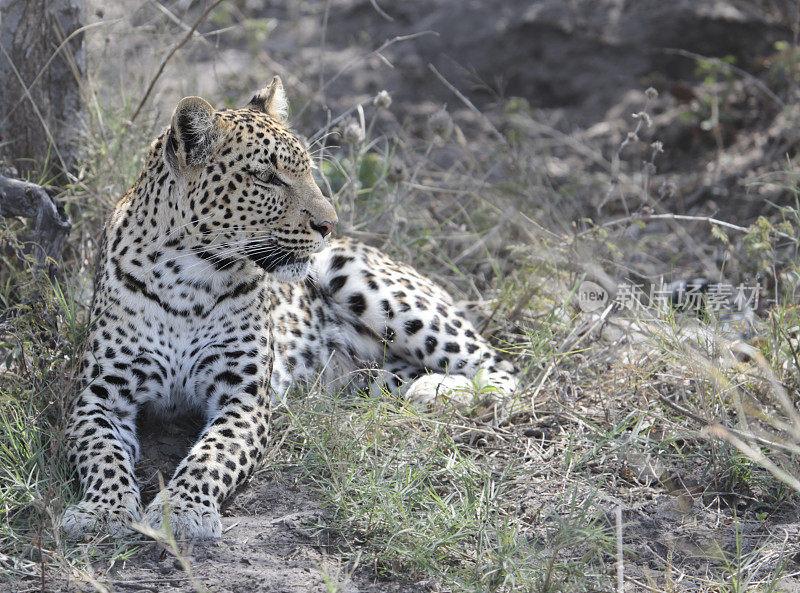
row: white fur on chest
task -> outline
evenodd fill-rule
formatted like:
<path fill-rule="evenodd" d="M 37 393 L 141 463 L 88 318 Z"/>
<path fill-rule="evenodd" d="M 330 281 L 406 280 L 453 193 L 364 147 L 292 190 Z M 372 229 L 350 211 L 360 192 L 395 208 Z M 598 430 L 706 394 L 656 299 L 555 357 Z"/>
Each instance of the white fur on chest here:
<path fill-rule="evenodd" d="M 118 293 L 121 306 L 136 312 L 134 317 L 128 319 L 129 326 L 138 336 L 136 356 L 158 370 L 163 379 L 161 384 L 149 383 L 138 396 L 159 417 L 175 416 L 189 410 L 204 411 L 207 405 L 205 394 L 215 375 L 210 371 L 220 368 L 208 365 L 207 360 L 223 360 L 226 353 L 236 350 L 251 350 L 260 338 L 246 345 L 237 342 L 241 337 L 240 326 L 243 319 L 260 319 L 258 330 L 252 329 L 248 333 L 267 333 L 265 303 L 260 302 L 253 296 L 259 293 L 260 285 L 241 296 L 229 296 L 236 288 L 236 284 L 226 287 L 226 291 L 216 294 L 210 290 L 200 289 L 185 283 L 152 293 L 158 300 L 120 287 Z"/>

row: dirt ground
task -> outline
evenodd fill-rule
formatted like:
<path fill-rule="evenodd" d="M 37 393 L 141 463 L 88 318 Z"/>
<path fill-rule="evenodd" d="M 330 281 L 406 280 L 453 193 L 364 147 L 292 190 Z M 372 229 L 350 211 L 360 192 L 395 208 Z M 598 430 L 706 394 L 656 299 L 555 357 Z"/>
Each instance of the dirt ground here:
<path fill-rule="evenodd" d="M 223 538 L 209 542 L 179 542 L 180 556 L 157 544 L 145 544 L 129 559 L 120 561 L 109 570 L 104 562 L 96 563 L 98 581 L 113 591 L 150 591 L 158 593 L 205 591 L 232 593 L 266 592 L 433 593 L 443 590 L 436 580 L 408 581 L 380 578 L 372 566 L 346 565 L 339 560 L 345 544 L 323 528 L 330 516 L 310 490 L 292 477 L 291 469 L 274 470 L 268 464 L 234 496 L 223 512 Z M 795 509 L 785 504 L 781 512 L 758 520 L 737 518 L 753 501 L 714 498 L 713 490 L 701 483 L 694 468 L 662 476 L 633 454 L 621 456 L 615 481 L 598 492 L 586 484 L 578 486 L 585 498 L 597 496 L 594 507 L 607 512 L 601 520 L 613 529 L 616 509 L 623 508 L 624 544 L 629 553 L 626 573 L 646 583 L 650 575 L 672 570 L 692 575 L 713 574 L 722 555 L 738 548 L 745 555 L 761 550 L 756 562 L 768 576 L 776 558 L 796 553 L 793 560 L 800 568 L 800 523 Z M 190 419 L 177 425 L 142 424 L 142 459 L 136 467 L 145 502 L 158 490 L 159 474 L 170 475 L 196 436 L 200 420 Z M 570 430 L 570 419 L 555 410 L 564 408 L 544 400 L 535 420 L 527 412 L 512 416 L 499 433 L 514 441 L 528 440 L 528 455 L 545 454 L 556 431 Z M 534 516 L 551 505 L 558 488 L 573 488 L 557 465 L 542 461 L 541 471 L 529 479 L 517 510 L 521 516 Z M 569 403 L 587 418 L 599 419 L 607 403 L 588 395 Z M 63 581 L 58 575 L 48 575 L 46 590 L 62 592 L 95 591 L 95 587 Z M 775 590 L 785 593 L 800 592 L 800 578 L 786 576 Z M 2 590 L 14 593 L 40 591 L 38 584 L 28 582 Z M 486 451 L 503 442 L 485 442 Z M 761 548 L 768 541 L 775 543 L 770 549 Z"/>
<path fill-rule="evenodd" d="M 646 584 L 651 575 L 674 570 L 689 575 L 715 574 L 721 558 L 737 549 L 744 555 L 759 554 L 750 570 L 768 575 L 779 557 L 800 565 L 800 523 L 795 506 L 783 505 L 777 513 L 755 519 L 749 509 L 758 503 L 755 493 L 733 497 L 716 495 L 702 480 L 700 468 L 687 466 L 683 471 L 658 467 L 658 462 L 639 458 L 634 448 L 621 454 L 616 465 L 618 473 L 600 492 L 586 483 L 570 482 L 558 465 L 546 462 L 548 443 L 556 443 L 554 432 L 568 431 L 574 419 L 563 413 L 563 403 L 545 399 L 537 410 L 538 418 L 526 413 L 513 414 L 498 432 L 508 439 L 483 443 L 487 451 L 512 441 L 508 454 L 519 454 L 519 441 L 524 442 L 529 455 L 542 455 L 541 470 L 527 480 L 518 508 L 521 517 L 534 517 L 552 504 L 558 490 L 577 487 L 587 499 L 597 497 L 594 508 L 606 510 L 600 521 L 613 529 L 616 509 L 622 509 L 625 548 L 629 551 L 626 573 Z M 345 544 L 324 530 L 329 514 L 302 482 L 293 481 L 291 469 L 271 470 L 269 464 L 235 495 L 224 511 L 222 540 L 181 545 L 192 568 L 189 574 L 176 555 L 153 543 L 103 576 L 102 581 L 118 591 L 139 590 L 162 592 L 207 590 L 236 593 L 267 592 L 426 593 L 443 590 L 435 580 L 412 581 L 386 580 L 377 576 L 373 566 L 345 566 L 337 559 Z M 158 490 L 159 472 L 170 475 L 194 439 L 200 422 L 190 420 L 177 426 L 143 425 L 143 458 L 136 468 L 146 501 Z M 586 391 L 568 404 L 585 418 L 599 422 L 608 411 L 609 400 Z M 775 589 L 787 593 L 800 591 L 800 578 L 788 576 Z M 546 539 L 546 531 L 536 535 Z"/>
<path fill-rule="evenodd" d="M 224 593 L 281 592 L 346 593 L 422 593 L 436 589 L 428 584 L 381 579 L 371 567 L 346 564 L 340 561 L 343 543 L 324 530 L 325 511 L 316 497 L 285 473 L 277 474 L 267 466 L 233 497 L 223 510 L 223 538 L 217 541 L 179 542 L 177 550 L 153 543 L 134 548 L 133 556 L 110 568 L 105 561 L 94 562 L 96 580 L 111 591 L 150 591 L 156 593 L 209 591 Z M 190 418 L 176 425 L 167 426 L 142 424 L 142 457 L 136 468 L 145 501 L 152 499 L 159 486 L 159 474 L 170 476 L 198 434 L 199 420 Z M 2 592 L 19 593 L 42 590 L 63 593 L 98 590 L 96 586 L 87 584 L 79 585 L 58 574 L 47 574 L 44 587 L 38 582 L 2 583 Z"/>
<path fill-rule="evenodd" d="M 135 589 L 161 592 L 195 591 L 199 588 L 233 593 L 268 592 L 317 592 L 340 591 L 344 593 L 415 593 L 431 590 L 421 585 L 382 581 L 369 568 L 343 565 L 337 559 L 337 547 L 343 545 L 316 527 L 324 522 L 325 512 L 317 499 L 300 484 L 293 484 L 290 475 L 277 475 L 267 467 L 244 487 L 226 507 L 223 514 L 223 539 L 213 542 L 196 542 L 186 551 L 193 571 L 190 579 L 177 557 L 154 545 L 123 564 L 110 581 L 117 590 Z M 179 462 L 193 439 L 194 428 L 190 425 L 180 430 L 161 427 L 145 432 L 143 461 L 137 467 L 146 500 L 152 497 L 158 488 L 158 471 L 168 475 Z"/>

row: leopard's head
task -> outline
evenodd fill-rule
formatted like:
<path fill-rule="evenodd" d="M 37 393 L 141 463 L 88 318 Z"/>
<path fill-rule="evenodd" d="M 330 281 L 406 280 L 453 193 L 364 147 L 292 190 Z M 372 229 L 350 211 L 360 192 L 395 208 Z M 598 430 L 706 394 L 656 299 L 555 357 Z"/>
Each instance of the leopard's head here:
<path fill-rule="evenodd" d="M 221 269 L 238 261 L 249 260 L 282 280 L 298 280 L 306 275 L 310 255 L 322 249 L 337 220 L 334 208 L 318 187 L 312 175 L 312 161 L 308 152 L 286 125 L 287 103 L 281 80 L 276 76 L 270 85 L 257 93 L 248 105 L 240 109 L 217 111 L 201 97 L 186 97 L 177 104 L 164 144 L 164 159 L 182 187 L 181 210 L 184 228 L 196 239 L 197 251 Z"/>

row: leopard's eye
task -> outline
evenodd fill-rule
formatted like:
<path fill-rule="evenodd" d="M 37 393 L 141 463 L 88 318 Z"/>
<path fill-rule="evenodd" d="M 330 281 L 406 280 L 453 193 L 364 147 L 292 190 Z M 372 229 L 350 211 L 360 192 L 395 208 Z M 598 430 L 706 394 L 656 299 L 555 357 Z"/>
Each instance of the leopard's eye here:
<path fill-rule="evenodd" d="M 268 185 L 278 186 L 278 187 L 287 185 L 284 181 L 277 176 L 274 172 L 265 173 L 259 173 L 248 168 L 248 172 L 254 177 L 257 182 Z"/>

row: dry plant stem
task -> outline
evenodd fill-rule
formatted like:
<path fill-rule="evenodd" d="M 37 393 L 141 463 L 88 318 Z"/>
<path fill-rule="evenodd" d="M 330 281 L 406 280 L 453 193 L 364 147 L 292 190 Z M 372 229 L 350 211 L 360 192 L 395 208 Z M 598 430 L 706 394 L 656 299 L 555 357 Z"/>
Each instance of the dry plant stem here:
<path fill-rule="evenodd" d="M 641 581 L 634 578 L 629 578 L 629 581 L 634 584 L 639 588 L 644 591 L 648 591 L 654 593 L 665 593 L 666 589 L 657 589 L 648 585 Z"/>
<path fill-rule="evenodd" d="M 705 267 L 705 272 L 709 278 L 717 278 L 721 277 L 722 272 L 714 261 L 709 257 L 695 238 L 681 225 L 676 222 L 676 215 L 664 211 L 660 204 L 654 204 L 654 208 L 662 211 L 655 215 L 665 216 L 665 219 L 676 235 L 681 238 L 688 248 Z"/>
<path fill-rule="evenodd" d="M 757 349 L 747 344 L 740 342 L 736 342 L 731 347 L 732 350 L 748 355 L 754 360 L 766 375 L 772 389 L 777 398 L 791 422 L 788 427 L 794 438 L 800 442 L 800 416 L 789 396 L 764 357 Z"/>
<path fill-rule="evenodd" d="M 81 580 L 82 580 L 89 584 L 99 593 L 110 593 L 110 591 L 104 584 L 99 581 L 95 575 L 89 572 L 85 571 L 80 571 Z"/>
<path fill-rule="evenodd" d="M 483 236 L 479 236 L 478 240 L 473 243 L 452 259 L 452 265 L 457 266 L 461 261 L 486 245 L 487 241 L 494 238 L 500 234 L 515 214 L 515 212 L 508 212 L 506 216 L 490 231 Z"/>
<path fill-rule="evenodd" d="M 642 169 L 641 192 L 641 204 L 647 204 L 652 202 L 649 192 L 649 189 L 651 177 L 656 171 L 655 160 L 660 153 L 663 152 L 663 148 L 659 143 L 651 145 L 652 151 L 650 160 L 644 163 Z"/>
<path fill-rule="evenodd" d="M 318 91 L 323 109 L 326 105 L 325 97 L 324 70 L 325 61 L 324 57 L 328 24 L 330 9 L 330 0 L 326 0 L 324 9 L 322 31 L 320 39 L 319 56 L 320 69 L 319 76 L 319 91 Z"/>
<path fill-rule="evenodd" d="M 719 96 L 716 88 L 712 90 L 711 114 L 710 121 L 712 122 L 712 126 L 711 130 L 717 147 L 712 178 L 712 184 L 718 183 L 722 164 L 722 154 L 724 150 L 724 143 L 721 132 L 719 117 Z"/>
<path fill-rule="evenodd" d="M 713 218 L 683 215 L 678 215 L 671 213 L 659 213 L 661 214 L 643 215 L 634 214 L 602 224 L 599 228 L 604 228 L 640 220 L 666 220 L 677 236 L 679 236 L 705 267 L 705 272 L 708 277 L 718 277 L 721 273 L 717 266 L 703 251 L 695 239 L 681 226 L 676 221 L 682 220 L 707 222 L 741 232 L 747 232 L 748 229 L 722 221 Z M 577 234 L 579 238 L 596 231 L 597 226 L 583 231 Z"/>
<path fill-rule="evenodd" d="M 484 121 L 495 136 L 505 145 L 507 145 L 507 140 L 484 114 L 462 93 L 451 83 L 429 62 L 428 67 L 439 80 L 450 90 L 454 93 L 459 100 L 463 103 L 474 113 Z"/>
<path fill-rule="evenodd" d="M 355 65 L 371 55 L 376 55 L 382 59 L 391 69 L 393 67 L 386 58 L 379 53 L 398 42 L 406 41 L 430 34 L 438 36 L 435 31 L 428 30 L 406 35 L 398 36 L 386 41 L 378 48 L 366 54 L 356 57 L 344 66 L 317 91 L 321 94 L 342 75 Z M 298 118 L 305 112 L 314 100 L 313 98 L 308 100 L 304 106 L 299 110 L 296 116 Z"/>
<path fill-rule="evenodd" d="M 612 165 L 602 154 L 591 147 L 583 134 L 572 132 L 569 134 L 562 132 L 551 126 L 526 118 L 515 116 L 511 116 L 511 120 L 516 127 L 523 129 L 534 136 L 539 135 L 543 135 L 550 139 L 559 141 L 562 145 L 570 148 L 578 154 L 587 158 L 606 171 L 610 172 Z"/>
<path fill-rule="evenodd" d="M 711 62 L 718 66 L 726 68 L 736 73 L 751 82 L 780 107 L 785 109 L 786 103 L 766 86 L 763 82 L 751 74 L 742 69 L 723 61 L 718 58 L 705 56 L 682 49 L 666 48 L 661 51 L 667 54 L 677 55 L 695 60 L 701 60 Z"/>
<path fill-rule="evenodd" d="M 621 155 L 623 151 L 631 142 L 640 140 L 638 135 L 644 125 L 649 126 L 651 125 L 649 116 L 647 112 L 651 101 L 650 93 L 647 93 L 644 105 L 640 113 L 634 115 L 637 121 L 636 126 L 632 132 L 629 132 L 618 148 L 612 159 L 611 176 L 611 183 L 605 196 L 597 208 L 599 213 L 615 191 L 620 189 L 620 175 Z M 625 212 L 629 215 L 630 213 L 624 193 L 620 190 L 619 193 Z"/>
<path fill-rule="evenodd" d="M 151 94 L 155 85 L 162 74 L 167 64 L 178 50 L 186 44 L 192 37 L 199 26 L 207 17 L 223 0 L 214 0 L 203 12 L 190 29 L 178 43 L 174 45 L 168 53 L 162 60 L 155 74 L 151 80 L 143 97 L 130 119 L 131 124 L 135 121 Z"/>
<path fill-rule="evenodd" d="M 113 585 L 133 588 L 137 585 L 154 584 L 169 584 L 182 583 L 190 579 L 190 577 L 169 577 L 171 578 L 147 579 L 143 579 L 135 581 L 113 581 Z"/>
<path fill-rule="evenodd" d="M 775 310 L 770 312 L 771 321 L 778 332 L 788 345 L 796 368 L 800 370 L 800 358 L 798 355 L 798 347 L 794 344 L 792 342 L 787 332 L 779 324 L 778 319 L 777 321 Z M 773 270 L 773 276 L 776 277 L 774 272 Z"/>
<path fill-rule="evenodd" d="M 523 293 L 518 299 L 514 307 L 507 317 L 507 321 L 512 324 L 518 321 L 527 306 L 536 294 L 539 288 L 532 287 Z"/>
<path fill-rule="evenodd" d="M 169 508 L 166 502 L 164 506 L 165 516 L 165 523 L 161 530 L 157 530 L 148 524 L 135 522 L 131 524 L 132 528 L 143 535 L 152 539 L 156 543 L 166 552 L 171 554 L 177 559 L 192 585 L 195 590 L 199 593 L 205 593 L 209 590 L 203 586 L 198 580 L 194 573 L 190 557 L 190 547 L 183 551 L 180 547 L 169 522 Z M 159 473 L 159 480 L 160 490 L 163 492 L 165 488 L 164 482 Z"/>
<path fill-rule="evenodd" d="M 371 4 L 375 10 L 380 16 L 392 23 L 395 19 L 388 14 L 377 4 L 377 0 L 370 0 Z"/>
<path fill-rule="evenodd" d="M 637 221 L 662 220 L 673 220 L 694 221 L 705 222 L 740 232 L 749 232 L 747 228 L 714 218 L 701 216 L 680 215 L 669 213 L 662 214 L 642 215 L 632 215 L 606 222 L 601 225 L 602 228 L 606 228 Z M 589 229 L 578 234 L 578 238 L 590 233 L 595 229 Z"/>
<path fill-rule="evenodd" d="M 617 564 L 616 568 L 617 572 L 617 593 L 624 593 L 624 566 L 623 543 L 622 507 L 618 506 L 615 510 L 616 536 L 616 542 Z"/>
<path fill-rule="evenodd" d="M 319 170 L 321 170 L 325 161 L 325 152 L 327 145 L 325 138 L 321 143 L 318 160 L 319 162 Z M 325 186 L 326 194 L 328 196 L 333 196 L 333 193 L 328 176 L 322 175 L 322 179 Z M 329 130 L 332 124 L 330 117 L 330 110 L 326 110 L 326 115 L 327 121 L 326 126 L 322 129 Z M 313 144 L 309 141 L 309 146 Z"/>
<path fill-rule="evenodd" d="M 759 450 L 751 446 L 741 439 L 734 435 L 731 431 L 720 425 L 714 425 L 704 428 L 702 434 L 709 435 L 724 440 L 735 447 L 746 456 L 754 462 L 762 466 L 776 478 L 800 494 L 800 480 L 793 476 L 776 465 Z"/>
<path fill-rule="evenodd" d="M 25 84 L 23 79 L 12 59 L 4 47 L 0 44 L 0 49 L 6 59 L 9 63 L 20 85 L 24 91 L 25 96 L 30 102 L 33 110 L 42 125 L 48 140 L 52 148 L 59 160 L 63 170 L 67 174 L 68 168 L 64 159 L 56 145 L 55 140 L 50 129 L 37 104 L 32 97 L 30 93 L 30 87 Z"/>
<path fill-rule="evenodd" d="M 587 330 L 578 335 L 579 326 L 574 329 L 567 337 L 559 348 L 554 359 L 535 381 L 536 386 L 531 396 L 531 406 L 535 408 L 535 399 L 541 391 L 545 382 L 557 365 L 558 356 L 577 346 L 586 336 L 591 334 L 597 327 L 604 323 L 614 307 L 614 303 L 610 303 L 604 310 L 597 320 L 596 319 Z"/>
<path fill-rule="evenodd" d="M 725 426 L 719 425 L 736 437 L 753 441 L 763 446 L 778 449 L 784 450 L 791 453 L 800 454 L 800 446 L 789 443 L 783 443 L 761 437 L 751 433 L 747 433 Z M 708 426 L 708 421 L 695 413 L 659 394 L 658 398 L 661 403 L 679 413 L 701 424 L 705 427 Z"/>
<path fill-rule="evenodd" d="M 321 138 L 334 126 L 345 119 L 354 112 L 366 105 L 373 102 L 375 98 L 375 95 L 359 103 L 348 109 L 335 118 L 327 122 L 326 125 L 321 128 L 308 139 L 308 144 L 311 146 Z"/>

